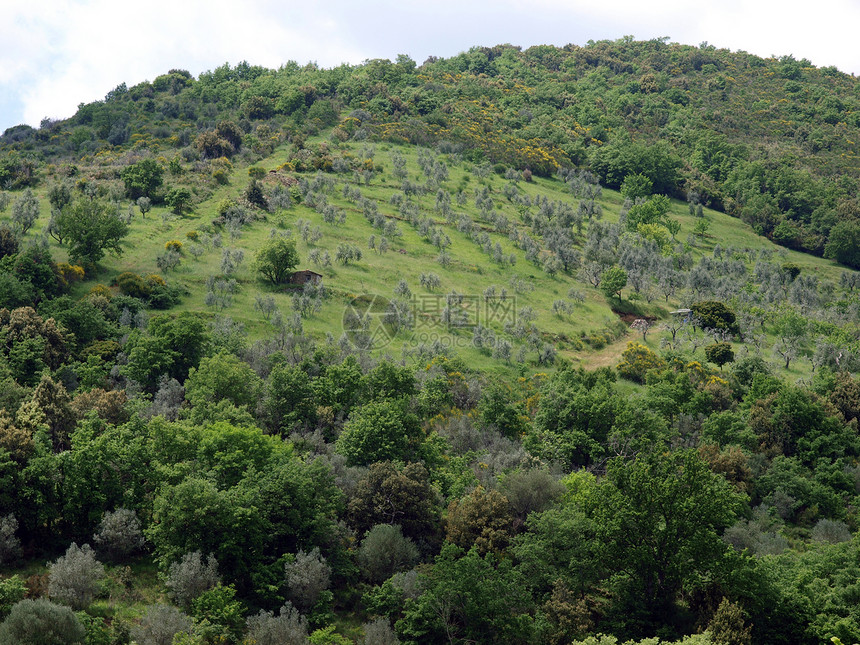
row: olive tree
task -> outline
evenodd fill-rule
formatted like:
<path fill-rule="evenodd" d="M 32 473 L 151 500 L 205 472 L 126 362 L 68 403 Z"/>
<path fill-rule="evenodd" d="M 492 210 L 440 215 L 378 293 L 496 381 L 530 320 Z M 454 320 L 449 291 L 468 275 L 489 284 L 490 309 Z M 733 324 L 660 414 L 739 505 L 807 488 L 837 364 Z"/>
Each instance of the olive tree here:
<path fill-rule="evenodd" d="M 71 543 L 65 555 L 48 565 L 49 573 L 48 595 L 52 598 L 77 610 L 84 609 L 90 605 L 98 590 L 100 582 L 104 576 L 104 566 L 97 560 L 94 551 L 87 543 L 80 547 L 75 543 Z"/>

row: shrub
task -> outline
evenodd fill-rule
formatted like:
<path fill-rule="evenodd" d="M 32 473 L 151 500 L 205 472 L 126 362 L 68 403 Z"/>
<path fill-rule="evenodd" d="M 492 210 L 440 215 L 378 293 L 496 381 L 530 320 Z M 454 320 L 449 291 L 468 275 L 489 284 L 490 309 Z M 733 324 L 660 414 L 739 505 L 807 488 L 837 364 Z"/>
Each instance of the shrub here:
<path fill-rule="evenodd" d="M 48 595 L 52 598 L 77 610 L 84 609 L 90 605 L 99 588 L 99 584 L 104 576 L 104 567 L 96 558 L 92 548 L 86 543 L 80 548 L 76 543 L 72 543 L 65 554 L 53 563 L 48 565 L 50 578 Z"/>
<path fill-rule="evenodd" d="M 33 600 L 25 599 L 13 606 L 9 615 L 0 628 L 0 643 L 19 645 L 84 645 L 85 630 L 71 609 L 54 603 L 44 598 Z"/>
<path fill-rule="evenodd" d="M 0 519 L 0 565 L 6 565 L 17 558 L 20 553 L 20 542 L 15 533 L 18 528 L 18 522 L 13 514 L 9 514 Z M 4 448 L 9 448 L 5 445 Z"/>
<path fill-rule="evenodd" d="M 117 278 L 117 285 L 122 293 L 137 298 L 147 298 L 150 292 L 150 287 L 142 277 L 132 272 L 123 272 Z"/>
<path fill-rule="evenodd" d="M 734 353 L 729 342 L 718 342 L 705 347 L 705 356 L 708 361 L 717 365 L 722 369 L 723 365 L 734 360 Z"/>
<path fill-rule="evenodd" d="M 330 583 L 331 569 L 317 547 L 309 553 L 300 550 L 293 561 L 285 564 L 285 576 L 289 589 L 288 593 L 291 600 L 301 609 L 308 610 L 314 607 L 320 594 L 328 588 Z"/>
<path fill-rule="evenodd" d="M 240 601 L 235 600 L 235 588 L 231 585 L 225 587 L 220 584 L 202 593 L 192 601 L 192 614 L 198 625 L 209 627 L 204 632 L 208 640 L 216 642 L 223 642 L 235 639 L 241 628 L 243 622 L 244 607 Z"/>
<path fill-rule="evenodd" d="M 180 632 L 189 632 L 192 627 L 192 620 L 175 607 L 166 605 L 152 605 L 147 611 L 140 624 L 131 630 L 131 638 L 139 645 L 172 645 L 175 635 Z"/>
<path fill-rule="evenodd" d="M 5 618 L 10 612 L 14 605 L 24 599 L 26 588 L 24 581 L 16 574 L 6 579 L 0 581 L 0 619 Z"/>
<path fill-rule="evenodd" d="M 691 310 L 699 326 L 705 329 L 715 329 L 727 331 L 732 334 L 737 334 L 739 331 L 734 312 L 722 302 L 716 301 L 701 301 L 691 305 Z"/>
<path fill-rule="evenodd" d="M 218 563 L 212 555 L 205 559 L 198 550 L 184 555 L 180 561 L 170 565 L 165 583 L 169 590 L 171 598 L 181 607 L 189 608 L 193 600 L 205 591 L 214 587 L 221 581 L 218 572 Z"/>
<path fill-rule="evenodd" d="M 851 534 L 849 528 L 844 522 L 823 518 L 818 521 L 812 531 L 811 536 L 814 541 L 834 544 L 851 540 Z"/>
<path fill-rule="evenodd" d="M 169 241 L 164 244 L 165 251 L 175 251 L 181 254 L 183 246 L 183 243 L 179 240 L 174 239 Z"/>
<path fill-rule="evenodd" d="M 260 611 L 260 613 L 247 619 L 246 641 L 258 645 L 308 645 L 308 622 L 289 602 L 280 609 L 280 615 L 276 616 L 271 612 Z"/>
<path fill-rule="evenodd" d="M 98 529 L 94 536 L 94 541 L 97 547 L 107 555 L 110 559 L 119 560 L 141 549 L 145 545 L 140 523 L 134 510 L 120 508 L 113 512 L 109 511 L 104 513 Z"/>
<path fill-rule="evenodd" d="M 397 572 L 409 569 L 417 562 L 419 554 L 417 548 L 412 540 L 403 536 L 400 525 L 378 524 L 368 531 L 359 549 L 357 559 L 363 574 L 371 583 L 378 584 L 387 579 Z"/>
<path fill-rule="evenodd" d="M 641 383 L 644 383 L 647 372 L 653 369 L 661 369 L 665 366 L 665 362 L 656 354 L 646 346 L 635 342 L 628 342 L 627 348 L 622 354 L 622 362 L 618 364 L 616 368 L 620 376 L 627 379 Z"/>

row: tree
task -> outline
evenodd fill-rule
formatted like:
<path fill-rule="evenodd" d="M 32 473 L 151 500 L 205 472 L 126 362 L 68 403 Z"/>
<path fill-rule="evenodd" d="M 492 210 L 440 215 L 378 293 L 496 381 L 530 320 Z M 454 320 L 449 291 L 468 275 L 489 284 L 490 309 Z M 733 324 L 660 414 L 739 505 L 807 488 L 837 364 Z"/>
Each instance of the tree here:
<path fill-rule="evenodd" d="M 204 559 L 199 550 L 183 555 L 180 561 L 172 563 L 169 568 L 165 583 L 170 591 L 170 596 L 178 605 L 187 609 L 191 606 L 191 602 L 203 592 L 216 586 L 220 581 L 218 570 L 218 564 L 215 558 L 210 556 Z"/>
<path fill-rule="evenodd" d="M 357 560 L 364 577 L 374 584 L 380 584 L 397 572 L 410 569 L 418 561 L 419 553 L 413 541 L 403 536 L 399 525 L 378 524 L 368 531 L 358 551 Z"/>
<path fill-rule="evenodd" d="M 447 642 L 453 643 L 516 644 L 532 642 L 532 620 L 528 613 L 532 603 L 523 576 L 513 568 L 509 559 L 498 560 L 492 553 L 482 557 L 474 548 L 467 553 L 453 544 L 446 544 L 423 580 L 421 597 L 409 605 L 404 618 L 396 623 L 396 630 L 410 642 L 435 643 Z"/>
<path fill-rule="evenodd" d="M 637 231 L 640 224 L 662 224 L 665 220 L 670 207 L 670 200 L 664 195 L 655 195 L 644 201 L 639 202 L 632 206 L 627 214 L 626 226 L 629 231 Z"/>
<path fill-rule="evenodd" d="M 127 196 L 133 200 L 137 200 L 140 206 L 140 198 L 152 199 L 156 190 L 163 184 L 163 168 L 159 162 L 154 159 L 149 158 L 130 165 L 123 169 L 120 173 L 120 177 L 124 182 Z"/>
<path fill-rule="evenodd" d="M 368 403 L 353 411 L 340 436 L 337 441 L 336 448 L 339 453 L 345 455 L 349 465 L 364 465 L 389 460 L 405 461 L 415 453 L 420 435 L 420 425 L 417 417 L 410 413 L 405 399 L 395 399 Z"/>
<path fill-rule="evenodd" d="M 282 236 L 276 236 L 263 243 L 256 253 L 254 267 L 264 278 L 275 285 L 285 283 L 289 280 L 293 270 L 299 263 L 299 256 L 295 246 L 295 242 Z"/>
<path fill-rule="evenodd" d="M 62 603 L 70 606 L 75 609 L 84 609 L 91 604 L 101 580 L 104 576 L 104 567 L 96 558 L 94 552 L 88 544 L 79 547 L 73 542 L 64 555 L 49 566 L 49 595 Z"/>
<path fill-rule="evenodd" d="M 718 301 L 701 301 L 692 304 L 690 308 L 694 317 L 696 324 L 703 329 L 711 329 L 725 331 L 732 334 L 738 334 L 739 330 L 736 320 L 735 312 L 722 302 Z"/>
<path fill-rule="evenodd" d="M 258 614 L 247 619 L 247 641 L 259 645 L 309 645 L 308 632 L 308 621 L 288 602 L 280 610 L 279 616 L 262 610 Z"/>
<path fill-rule="evenodd" d="M 735 491 L 725 478 L 712 472 L 694 449 L 667 454 L 643 452 L 631 461 L 617 459 L 610 462 L 606 477 L 597 486 L 595 493 L 587 502 L 594 522 L 597 553 L 612 575 L 614 615 L 629 631 L 650 633 L 673 616 L 679 593 L 688 584 L 695 585 L 702 577 L 717 574 L 728 545 L 720 537 L 721 532 L 733 523 L 744 505 L 745 496 Z"/>
<path fill-rule="evenodd" d="M 197 368 L 191 368 L 185 382 L 186 396 L 189 402 L 195 407 L 215 404 L 223 400 L 227 400 L 237 407 L 245 407 L 252 410 L 258 400 L 262 384 L 259 378 L 250 366 L 232 354 L 220 353 L 213 357 L 204 357 Z"/>
<path fill-rule="evenodd" d="M 93 540 L 98 548 L 104 552 L 108 557 L 114 560 L 120 560 L 141 549 L 144 543 L 140 522 L 134 510 L 120 508 L 112 512 L 105 512 Z"/>
<path fill-rule="evenodd" d="M 0 643 L 19 645 L 85 645 L 85 629 L 70 608 L 56 604 L 44 598 L 39 598 L 35 600 L 25 599 L 14 605 L 9 615 L 0 628 Z"/>
<path fill-rule="evenodd" d="M 621 300 L 621 290 L 627 285 L 627 273 L 624 269 L 617 265 L 613 265 L 603 272 L 600 279 L 600 289 L 608 299 L 615 297 Z"/>
<path fill-rule="evenodd" d="M 808 320 L 793 310 L 789 309 L 777 317 L 773 330 L 778 339 L 774 346 L 774 350 L 785 362 L 784 367 L 788 369 L 791 361 L 798 353 L 806 342 L 808 333 Z"/>
<path fill-rule="evenodd" d="M 190 633 L 192 626 L 192 620 L 175 607 L 167 605 L 154 605 L 149 607 L 141 622 L 131 630 L 131 638 L 140 645 L 172 645 L 176 634 L 180 632 Z"/>
<path fill-rule="evenodd" d="M 367 473 L 356 486 L 347 508 L 349 524 L 360 533 L 364 533 L 377 524 L 397 524 L 401 526 L 404 535 L 412 539 L 421 547 L 434 542 L 439 531 L 439 513 L 436 504 L 436 496 L 430 484 L 428 472 L 422 464 L 411 464 L 399 467 L 389 462 L 372 463 Z"/>
<path fill-rule="evenodd" d="M 493 551 L 500 553 L 506 549 L 513 530 L 513 518 L 508 501 L 502 494 L 494 490 L 486 491 L 480 486 L 460 500 L 453 500 L 449 506 L 446 521 L 447 540 L 465 549 L 474 547 L 481 554 Z"/>
<path fill-rule="evenodd" d="M 824 251 L 824 256 L 851 267 L 860 269 L 860 222 L 853 220 L 837 222 L 831 230 Z"/>
<path fill-rule="evenodd" d="M 167 194 L 165 198 L 165 202 L 171 209 L 174 214 L 181 216 L 190 209 L 192 201 L 192 194 L 187 188 L 181 187 L 176 188 L 172 188 Z"/>
<path fill-rule="evenodd" d="M 19 242 L 16 233 L 4 223 L 5 224 L 0 225 L 0 258 L 17 254 L 19 249 Z"/>
<path fill-rule="evenodd" d="M 147 213 L 151 210 L 152 204 L 151 199 L 147 197 L 142 196 L 137 199 L 136 202 L 142 216 L 145 217 Z"/>
<path fill-rule="evenodd" d="M 117 215 L 116 208 L 112 205 L 98 200 L 80 199 L 66 206 L 55 219 L 55 225 L 61 233 L 62 237 L 69 245 L 69 254 L 72 260 L 90 267 L 95 266 L 104 256 L 106 251 L 118 255 L 122 255 L 122 241 L 129 232 L 128 226 Z"/>
<path fill-rule="evenodd" d="M 650 178 L 638 173 L 633 174 L 628 174 L 624 179 L 620 187 L 621 194 L 627 199 L 634 201 L 638 198 L 645 198 L 652 195 L 653 183 Z"/>
<path fill-rule="evenodd" d="M 730 343 L 726 342 L 718 342 L 705 347 L 705 354 L 708 361 L 717 365 L 722 369 L 724 364 L 734 361 L 734 353 Z"/>
<path fill-rule="evenodd" d="M 26 234 L 38 219 L 40 209 L 38 200 L 32 190 L 28 188 L 14 201 L 11 218 L 14 228 L 22 234 Z"/>
<path fill-rule="evenodd" d="M 309 611 L 315 606 L 321 594 L 329 588 L 332 570 L 316 546 L 308 554 L 300 549 L 292 561 L 285 564 L 285 576 L 290 600 L 301 610 Z"/>

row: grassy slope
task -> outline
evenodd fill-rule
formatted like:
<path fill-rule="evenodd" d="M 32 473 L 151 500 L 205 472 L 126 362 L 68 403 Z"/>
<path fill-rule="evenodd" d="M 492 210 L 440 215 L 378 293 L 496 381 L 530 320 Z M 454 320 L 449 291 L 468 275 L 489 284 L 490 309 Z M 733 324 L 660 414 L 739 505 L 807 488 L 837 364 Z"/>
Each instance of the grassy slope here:
<path fill-rule="evenodd" d="M 525 259 L 525 255 L 504 236 L 490 231 L 490 237 L 518 259 L 514 267 L 498 265 L 454 225 L 447 224 L 433 209 L 435 194 L 417 197 L 422 214 L 431 217 L 451 237 L 451 264 L 445 268 L 436 261 L 437 248 L 420 237 L 410 222 L 398 221 L 402 237 L 392 241 L 391 250 L 383 256 L 367 248 L 368 236 L 381 233 L 366 221 L 357 207 L 342 198 L 342 186 L 352 175 L 329 175 L 337 180 L 336 188 L 328 195 L 329 203 L 347 210 L 346 224 L 339 226 L 325 223 L 319 213 L 301 204 L 279 214 L 261 214 L 262 220 L 244 228 L 241 237 L 233 241 L 223 230 L 224 248 L 243 249 L 246 258 L 236 276 L 241 288 L 224 314 L 244 324 L 251 340 L 266 336 L 271 328 L 253 306 L 255 295 L 270 292 L 285 315 L 291 310 L 289 293 L 282 289 L 274 291 L 256 278 L 252 268 L 254 250 L 273 230 L 295 229 L 295 222 L 302 218 L 321 228 L 323 238 L 313 246 L 334 256 L 338 245 L 346 242 L 361 248 L 365 256 L 357 263 L 319 268 L 306 261 L 310 247 L 294 232 L 303 267 L 321 271 L 331 295 L 321 310 L 304 321 L 306 332 L 321 340 L 328 332 L 338 339 L 343 331 L 343 314 L 354 295 L 375 294 L 390 298 L 399 279 L 406 279 L 422 310 L 432 308 L 435 299 L 453 290 L 466 295 L 480 295 L 486 287 L 506 288 L 516 299 L 516 308 L 530 306 L 537 315 L 536 323 L 545 341 L 552 342 L 562 356 L 586 367 L 615 365 L 628 340 L 638 337 L 632 332 L 596 351 L 575 338 L 618 328 L 617 321 L 601 292 L 569 275 L 550 276 Z M 223 199 L 239 197 L 247 182 L 247 166 L 235 165 L 228 185 L 217 187 L 210 198 L 196 205 L 192 213 L 180 218 L 168 214 L 166 208 L 156 208 L 144 218 L 136 215 L 122 257 L 104 259 L 102 273 L 76 287 L 75 294 L 84 294 L 96 281 L 111 284 L 123 270 L 144 274 L 155 272 L 155 259 L 169 239 L 186 240 L 187 231 L 217 232 L 210 223 L 217 215 L 217 204 Z M 692 247 L 694 257 L 712 253 L 714 245 L 773 249 L 824 281 L 837 281 L 842 268 L 832 262 L 775 246 L 738 219 L 706 209 L 711 225 L 708 236 Z M 437 321 L 400 334 L 383 350 L 396 357 L 418 341 L 436 338 L 454 345 L 469 365 L 486 371 L 507 371 L 511 368 L 471 347 L 471 330 L 448 330 Z M 198 260 L 186 253 L 180 266 L 165 277 L 188 290 L 177 310 L 199 311 L 213 318 L 217 313 L 204 305 L 206 277 L 220 274 L 221 249 L 210 247 Z M 496 174 L 480 180 L 468 162 L 450 163 L 450 176 L 442 188 L 454 193 L 461 186 L 470 198 L 463 207 L 453 204 L 454 212 L 466 212 L 481 225 L 473 200 L 475 189 L 488 185 L 495 203 L 512 222 L 522 224 L 515 207 L 501 193 L 507 181 Z M 375 200 L 381 213 L 396 218 L 398 210 L 388 202 L 391 196 L 400 191 L 400 182 L 390 171 L 389 152 L 394 148 L 406 159 L 410 181 L 420 179 L 415 146 L 375 145 L 375 162 L 386 167 L 368 186 L 360 186 L 363 196 Z M 533 183 L 518 182 L 518 190 L 532 197 L 539 195 L 576 204 L 566 185 L 558 179 L 535 178 Z M 552 314 L 553 300 L 566 298 L 571 286 L 585 292 L 586 300 L 571 315 Z M 686 240 L 693 230 L 695 220 L 682 202 L 674 201 L 670 215 L 682 222 L 678 240 Z M 623 198 L 615 191 L 604 190 L 601 200 L 605 220 L 616 221 Z M 286 143 L 256 165 L 271 171 L 288 159 Z M 680 303 L 658 300 L 648 306 L 641 300 L 635 305 L 661 317 Z M 442 285 L 432 293 L 418 286 L 420 273 L 437 273 Z M 534 285 L 533 292 L 514 294 L 509 282 L 516 276 Z M 658 348 L 659 334 L 651 333 L 646 344 Z M 803 376 L 807 369 L 796 361 L 791 371 Z M 343 144 L 342 148 L 358 153 L 359 144 Z M 530 370 L 535 365 L 536 353 L 529 353 Z M 65 257 L 64 249 L 54 249 L 58 260 Z M 501 323 L 489 325 L 501 334 Z M 270 174 L 264 181 L 270 184 L 277 179 Z"/>

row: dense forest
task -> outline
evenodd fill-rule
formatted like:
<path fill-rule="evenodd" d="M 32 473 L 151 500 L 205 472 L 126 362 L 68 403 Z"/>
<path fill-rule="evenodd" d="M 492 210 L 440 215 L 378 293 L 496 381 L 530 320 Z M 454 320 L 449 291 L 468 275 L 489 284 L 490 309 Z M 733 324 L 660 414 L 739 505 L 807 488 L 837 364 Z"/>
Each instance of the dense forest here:
<path fill-rule="evenodd" d="M 178 69 L 131 88 L 121 85 L 68 119 L 7 129 L 0 146 L 0 643 L 162 644 L 635 643 L 811 644 L 860 641 L 860 380 L 860 168 L 860 83 L 853 77 L 788 56 L 766 60 L 741 52 L 626 38 L 561 48 L 501 45 L 417 64 L 407 56 L 330 69 L 288 63 L 277 70 L 230 64 L 198 76 Z"/>

